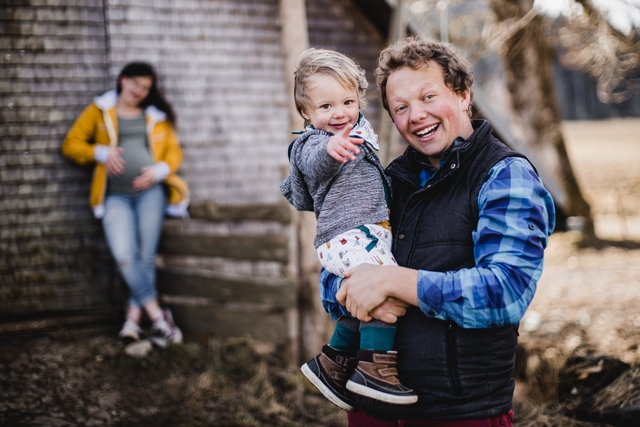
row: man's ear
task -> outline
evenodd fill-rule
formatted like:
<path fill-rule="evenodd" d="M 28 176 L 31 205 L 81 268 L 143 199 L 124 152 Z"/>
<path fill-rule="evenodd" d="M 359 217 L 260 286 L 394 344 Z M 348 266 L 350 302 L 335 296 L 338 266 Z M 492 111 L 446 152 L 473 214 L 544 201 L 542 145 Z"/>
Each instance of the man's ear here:
<path fill-rule="evenodd" d="M 471 90 L 472 89 L 468 88 L 459 95 L 462 97 L 462 101 L 464 108 L 465 106 L 464 111 L 468 111 L 469 108 L 471 104 Z"/>

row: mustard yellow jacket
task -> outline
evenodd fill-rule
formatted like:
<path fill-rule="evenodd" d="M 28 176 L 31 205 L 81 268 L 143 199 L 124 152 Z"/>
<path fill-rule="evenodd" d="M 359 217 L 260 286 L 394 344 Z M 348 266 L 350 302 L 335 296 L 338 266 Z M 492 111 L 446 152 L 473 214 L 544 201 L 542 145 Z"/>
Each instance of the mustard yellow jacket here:
<path fill-rule="evenodd" d="M 102 218 L 104 214 L 104 201 L 107 183 L 107 174 L 106 167 L 96 157 L 96 152 L 99 146 L 114 147 L 118 145 L 118 124 L 116 113 L 117 92 L 112 90 L 95 99 L 79 116 L 68 133 L 61 147 L 63 155 L 77 163 L 83 165 L 93 162 L 95 166 L 90 194 L 90 204 L 96 218 Z M 145 110 L 149 146 L 152 157 L 163 173 L 162 181 L 168 192 L 168 205 L 166 211 L 167 215 L 182 217 L 188 216 L 187 209 L 189 202 L 189 193 L 187 183 L 176 174 L 183 158 L 182 151 L 176 134 L 172 127 L 166 120 L 166 114 L 152 106 L 148 106 Z"/>

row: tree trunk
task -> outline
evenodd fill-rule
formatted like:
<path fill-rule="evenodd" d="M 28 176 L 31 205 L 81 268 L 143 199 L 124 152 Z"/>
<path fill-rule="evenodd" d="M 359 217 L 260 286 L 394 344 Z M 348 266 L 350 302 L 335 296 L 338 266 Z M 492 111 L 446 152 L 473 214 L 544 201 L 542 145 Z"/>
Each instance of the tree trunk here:
<path fill-rule="evenodd" d="M 511 105 L 515 116 L 514 131 L 536 152 L 541 163 L 538 167 L 544 167 L 555 177 L 567 194 L 566 201 L 557 207 L 559 211 L 559 221 L 563 221 L 565 217 L 582 217 L 584 222 L 582 229 L 585 240 L 590 241 L 595 238 L 594 226 L 590 206 L 583 196 L 569 160 L 561 130 L 561 115 L 553 81 L 554 51 L 549 44 L 543 31 L 543 19 L 537 15 L 525 26 L 504 42 L 500 49 L 507 87 L 511 97 Z M 489 0 L 489 4 L 499 23 L 516 22 L 527 14 L 532 8 L 534 0 Z M 565 225 L 559 222 L 556 227 L 560 229 Z"/>

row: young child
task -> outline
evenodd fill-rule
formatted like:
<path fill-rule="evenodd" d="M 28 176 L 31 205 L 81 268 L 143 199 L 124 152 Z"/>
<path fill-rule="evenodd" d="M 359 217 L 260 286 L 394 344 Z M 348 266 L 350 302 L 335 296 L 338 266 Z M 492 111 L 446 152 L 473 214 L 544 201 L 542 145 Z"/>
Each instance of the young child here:
<path fill-rule="evenodd" d="M 314 211 L 317 219 L 316 236 L 314 242 L 322 267 L 339 276 L 363 263 L 386 265 L 397 265 L 390 251 L 392 242 L 389 222 L 388 197 L 390 183 L 374 150 L 378 150 L 378 140 L 371 126 L 360 112 L 365 106 L 366 79 L 364 70 L 348 57 L 335 51 L 309 49 L 299 57 L 295 75 L 294 95 L 297 110 L 305 121 L 305 131 L 289 146 L 290 176 L 280 184 L 281 192 L 296 209 Z M 303 373 L 332 403 L 345 410 L 353 410 L 351 399 L 346 390 L 388 403 L 399 404 L 412 404 L 418 400 L 412 389 L 402 386 L 396 374 L 397 353 L 392 351 L 395 335 L 395 326 L 378 320 L 362 322 L 352 317 L 342 316 L 338 321 L 329 345 L 323 346 L 322 352 L 301 367 Z M 354 144 L 359 145 L 354 151 L 347 150 Z"/>

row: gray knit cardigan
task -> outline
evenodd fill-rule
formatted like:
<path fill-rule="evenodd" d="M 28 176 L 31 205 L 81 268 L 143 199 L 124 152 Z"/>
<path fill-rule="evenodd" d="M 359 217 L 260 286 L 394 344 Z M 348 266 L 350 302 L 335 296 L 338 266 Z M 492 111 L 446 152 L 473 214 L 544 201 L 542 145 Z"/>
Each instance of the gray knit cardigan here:
<path fill-rule="evenodd" d="M 285 198 L 298 210 L 314 211 L 317 220 L 316 235 L 313 245 L 317 248 L 339 234 L 362 225 L 379 223 L 389 219 L 388 207 L 385 192 L 385 184 L 391 197 L 391 184 L 378 157 L 372 148 L 366 142 L 359 146 L 361 151 L 356 155 L 356 160 L 341 163 L 332 158 L 327 152 L 327 143 L 332 135 L 324 131 L 314 129 L 305 132 L 291 143 L 289 156 L 290 164 L 290 175 L 280 183 L 280 189 Z"/>

